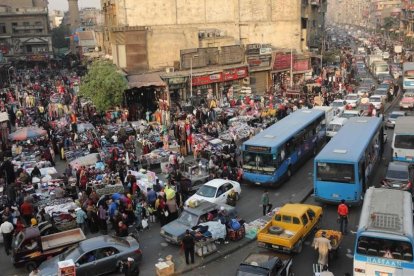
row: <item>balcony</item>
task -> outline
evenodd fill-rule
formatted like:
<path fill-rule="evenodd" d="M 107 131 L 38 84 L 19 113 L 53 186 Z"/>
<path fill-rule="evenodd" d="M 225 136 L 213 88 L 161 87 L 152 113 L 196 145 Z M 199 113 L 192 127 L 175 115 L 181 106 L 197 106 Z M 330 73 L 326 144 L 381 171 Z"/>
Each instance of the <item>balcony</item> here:
<path fill-rule="evenodd" d="M 321 2 L 321 0 L 310 0 L 311 7 L 312 6 L 320 6 Z"/>

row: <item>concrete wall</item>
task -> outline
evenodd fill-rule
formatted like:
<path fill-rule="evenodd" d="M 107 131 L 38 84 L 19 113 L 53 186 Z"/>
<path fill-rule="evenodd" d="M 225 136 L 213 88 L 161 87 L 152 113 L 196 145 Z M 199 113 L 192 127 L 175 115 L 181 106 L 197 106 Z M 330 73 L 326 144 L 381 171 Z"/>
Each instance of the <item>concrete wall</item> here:
<path fill-rule="evenodd" d="M 116 18 L 118 26 L 147 26 L 149 31 L 147 36 L 148 48 L 148 62 L 150 70 L 169 66 L 173 66 L 174 61 L 180 60 L 180 50 L 185 49 L 202 47 L 206 45 L 213 46 L 221 46 L 237 44 L 260 43 L 271 43 L 274 47 L 283 48 L 293 48 L 299 51 L 303 50 L 301 40 L 301 0 L 177 0 L 143 0 L 139 1 L 133 0 L 116 0 Z M 224 34 L 225 38 L 219 38 L 215 41 L 211 39 L 207 42 L 199 38 L 199 30 L 216 29 Z"/>

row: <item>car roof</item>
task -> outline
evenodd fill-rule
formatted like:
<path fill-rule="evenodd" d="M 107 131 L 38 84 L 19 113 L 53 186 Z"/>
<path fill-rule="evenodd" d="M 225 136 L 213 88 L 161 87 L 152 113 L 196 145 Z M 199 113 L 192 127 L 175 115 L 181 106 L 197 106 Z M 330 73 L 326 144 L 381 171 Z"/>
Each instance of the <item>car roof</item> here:
<path fill-rule="evenodd" d="M 258 267 L 269 269 L 273 268 L 278 262 L 283 268 L 283 262 L 290 260 L 292 257 L 288 255 L 281 254 L 276 252 L 267 251 L 263 251 L 261 252 L 257 252 L 251 253 L 243 260 L 242 264 L 247 265 L 249 265 L 253 267 L 257 266 Z"/>
<path fill-rule="evenodd" d="M 359 97 L 360 96 L 356 93 L 350 93 L 345 96 L 355 96 Z"/>
<path fill-rule="evenodd" d="M 334 118 L 329 124 L 342 124 L 348 120 L 348 118 L 338 117 Z"/>
<path fill-rule="evenodd" d="M 232 206 L 224 204 L 217 204 L 202 200 L 200 200 L 198 205 L 195 207 L 185 207 L 184 210 L 185 210 L 192 214 L 197 215 L 202 215 L 207 213 L 213 210 L 220 210 L 222 206 L 223 207 L 228 211 L 234 209 Z"/>
<path fill-rule="evenodd" d="M 223 179 L 214 179 L 209 181 L 202 185 L 206 185 L 211 186 L 217 188 L 223 184 L 224 183 L 228 183 L 226 182 L 232 183 L 232 181 Z"/>
<path fill-rule="evenodd" d="M 119 246 L 126 247 L 128 243 L 128 242 L 122 239 L 113 236 L 107 235 L 103 235 L 101 236 L 93 237 L 80 242 L 78 246 L 83 252 L 85 252 L 107 246 Z"/>

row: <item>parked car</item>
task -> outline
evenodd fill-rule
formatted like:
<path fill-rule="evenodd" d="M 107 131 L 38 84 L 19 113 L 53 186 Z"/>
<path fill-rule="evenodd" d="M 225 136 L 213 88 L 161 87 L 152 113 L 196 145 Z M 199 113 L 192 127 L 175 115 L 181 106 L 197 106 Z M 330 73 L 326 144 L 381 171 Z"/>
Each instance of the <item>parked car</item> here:
<path fill-rule="evenodd" d="M 387 170 L 386 175 L 384 180 L 382 180 L 381 184 L 383 188 L 398 189 L 408 191 L 412 193 L 413 191 L 412 182 L 413 180 L 414 166 L 413 164 L 402 162 L 394 161 L 389 163 Z"/>
<path fill-rule="evenodd" d="M 358 94 L 355 93 L 351 93 L 345 96 L 345 100 L 352 108 L 356 108 L 359 104 L 360 102 L 360 98 Z"/>
<path fill-rule="evenodd" d="M 201 201 L 192 206 L 188 206 L 184 207 L 184 210 L 177 219 L 163 226 L 160 231 L 160 235 L 168 242 L 174 244 L 179 244 L 184 236 L 187 229 L 191 229 L 192 227 L 196 226 L 200 223 L 207 221 L 208 215 L 210 212 L 213 216 L 213 220 L 216 220 L 219 212 L 221 209 L 225 209 L 230 218 L 234 218 L 237 214 L 235 208 L 231 206 L 223 204 L 216 204 L 206 201 Z"/>
<path fill-rule="evenodd" d="M 293 257 L 289 255 L 268 251 L 259 251 L 261 252 L 253 253 L 249 254 L 242 262 L 237 270 L 236 275 L 239 276 L 255 275 L 266 276 L 294 276 L 292 269 Z"/>
<path fill-rule="evenodd" d="M 407 112 L 403 111 L 393 111 L 386 120 L 385 125 L 388 128 L 394 128 L 395 126 L 395 122 L 397 118 L 403 116 L 407 116 Z"/>
<path fill-rule="evenodd" d="M 185 201 L 185 206 L 189 206 L 190 201 L 197 200 L 202 201 L 202 200 L 218 204 L 226 204 L 228 195 L 232 190 L 236 193 L 236 199 L 240 198 L 241 192 L 241 188 L 239 183 L 235 181 L 222 179 L 214 179 L 202 185 L 197 191 L 197 192 Z"/>
<path fill-rule="evenodd" d="M 51 276 L 58 275 L 58 262 L 65 260 L 73 260 L 76 266 L 76 276 L 102 275 L 119 270 L 121 263 L 130 257 L 133 258 L 138 263 L 142 258 L 142 253 L 138 241 L 134 238 L 129 236 L 125 238 L 121 238 L 107 235 L 103 235 L 88 239 L 81 242 L 77 245 L 72 247 L 63 253 L 43 262 L 39 267 L 40 275 L 44 275 Z"/>

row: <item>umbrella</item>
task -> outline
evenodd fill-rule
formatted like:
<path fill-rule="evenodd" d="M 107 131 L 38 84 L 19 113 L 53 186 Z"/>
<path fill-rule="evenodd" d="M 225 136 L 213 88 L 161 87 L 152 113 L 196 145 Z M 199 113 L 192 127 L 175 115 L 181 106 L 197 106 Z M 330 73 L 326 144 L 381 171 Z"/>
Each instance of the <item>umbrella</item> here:
<path fill-rule="evenodd" d="M 96 128 L 90 123 L 79 123 L 77 127 L 77 131 L 80 133 L 82 133 L 88 130 L 93 130 Z"/>
<path fill-rule="evenodd" d="M 93 154 L 88 154 L 88 155 L 77 158 L 70 162 L 70 165 L 74 168 L 76 169 L 82 166 L 87 166 L 94 165 L 98 160 L 98 154 L 96 153 L 91 153 Z"/>
<path fill-rule="evenodd" d="M 47 134 L 46 130 L 36 127 L 24 127 L 10 134 L 9 137 L 10 140 L 21 141 L 23 141 L 29 139 L 36 138 L 41 136 L 45 136 Z"/>

